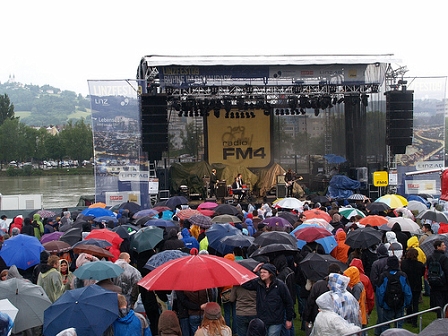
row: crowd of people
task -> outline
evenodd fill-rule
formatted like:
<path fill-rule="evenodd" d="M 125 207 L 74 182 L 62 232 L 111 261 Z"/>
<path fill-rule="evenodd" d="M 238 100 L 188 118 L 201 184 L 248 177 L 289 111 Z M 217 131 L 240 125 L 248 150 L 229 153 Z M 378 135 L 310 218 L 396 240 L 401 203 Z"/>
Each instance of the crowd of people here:
<path fill-rule="evenodd" d="M 341 213 L 343 205 L 330 201 L 326 204 L 308 202 L 300 209 L 279 208 L 269 203 L 251 204 L 243 210 L 240 204 L 236 205 L 238 221 L 230 223 L 244 235 L 256 238 L 276 230 L 290 233 L 299 226 L 308 224 L 306 210 L 321 210 L 331 218 L 326 227 L 334 236 L 337 244 L 329 253 L 338 262 L 330 263 L 326 274 L 319 279 L 308 279 L 301 268 L 301 262 L 310 253 L 327 254 L 322 245 L 314 241 L 293 252 L 281 250 L 251 257 L 261 246 L 255 243 L 248 247 L 235 247 L 230 253 L 222 254 L 208 244 L 207 229 L 196 225 L 187 218 L 179 218 L 175 215 L 180 209 L 160 212 L 156 217 L 172 217 L 176 225 L 164 229 L 164 238 L 153 248 L 138 253 L 130 248 L 132 235 L 123 235 L 120 244 L 106 248 L 114 255 L 108 259 L 124 270 L 119 276 L 96 281 L 92 279 L 78 279 L 73 273 L 77 268 L 100 259 L 93 254 L 83 253 L 76 254 L 71 250 L 59 253 L 43 251 L 40 256 L 40 263 L 27 269 L 19 269 L 14 265 L 7 265 L 0 256 L 0 281 L 16 278 L 42 287 L 51 302 L 55 302 L 67 291 L 93 285 L 117 293 L 119 316 L 105 331 L 103 335 L 141 335 L 226 336 L 267 335 L 272 336 L 295 335 L 294 319 L 306 335 L 332 335 L 359 331 L 370 323 L 369 319 L 374 307 L 377 312 L 378 324 L 418 312 L 422 294 L 430 297 L 430 307 L 443 306 L 448 303 L 448 259 L 445 254 L 445 242 L 437 239 L 433 242 L 434 250 L 428 255 L 419 246 L 434 233 L 431 224 L 421 223 L 422 230 L 418 234 L 403 231 L 398 222 L 382 232 L 377 226 L 359 223 L 363 216 L 344 217 Z M 166 250 L 180 250 L 187 253 L 212 254 L 237 262 L 252 260 L 256 263 L 249 269 L 259 277 L 240 285 L 191 291 L 148 291 L 137 283 L 151 271 L 144 266 L 153 255 Z M 25 217 L 17 216 L 8 224 L 4 215 L 1 219 L 2 241 L 21 234 L 39 238 L 56 231 L 66 232 L 75 226 L 83 229 L 81 240 L 97 229 L 115 229 L 119 226 L 137 223 L 129 211 L 120 211 L 118 221 L 98 222 L 87 216 L 76 216 L 65 209 L 59 218 L 43 218 L 38 214 Z M 350 231 L 361 230 L 366 227 L 371 227 L 383 233 L 381 240 L 366 248 L 353 248 L 345 243 Z M 288 227 L 277 227 L 266 224 L 265 219 L 287 213 L 294 219 Z M 428 269 L 438 263 L 442 271 L 438 284 L 428 276 Z M 42 335 L 41 325 L 12 335 Z M 363 201 L 347 205 L 363 212 L 365 217 L 371 215 Z M 373 213 L 388 218 L 393 218 L 402 215 L 392 210 Z M 391 326 L 385 324 L 375 328 L 375 335 L 379 335 Z M 76 329 L 61 330 L 60 335 L 76 335 Z M 418 324 L 415 316 L 404 321 L 414 326 Z M 397 327 L 404 326 L 401 319 Z M 437 311 L 437 317 L 441 317 L 441 311 Z"/>

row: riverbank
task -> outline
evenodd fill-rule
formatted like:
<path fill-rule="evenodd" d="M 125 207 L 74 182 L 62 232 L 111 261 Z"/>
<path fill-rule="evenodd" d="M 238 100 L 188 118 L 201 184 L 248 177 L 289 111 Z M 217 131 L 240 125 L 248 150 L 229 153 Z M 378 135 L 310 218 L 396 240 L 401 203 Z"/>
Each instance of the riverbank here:
<path fill-rule="evenodd" d="M 3 177 L 32 176 L 48 176 L 71 175 L 89 175 L 93 176 L 94 172 L 93 167 L 83 167 L 75 168 L 77 167 L 65 168 L 57 168 L 39 169 L 24 167 L 26 168 L 14 168 L 8 167 L 10 168 L 0 170 L 0 176 Z"/>

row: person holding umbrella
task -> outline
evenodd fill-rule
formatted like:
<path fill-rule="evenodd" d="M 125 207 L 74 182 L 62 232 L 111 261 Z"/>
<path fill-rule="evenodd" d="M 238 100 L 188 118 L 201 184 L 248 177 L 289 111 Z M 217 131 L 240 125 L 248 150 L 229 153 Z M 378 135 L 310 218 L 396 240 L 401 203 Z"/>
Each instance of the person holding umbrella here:
<path fill-rule="evenodd" d="M 293 305 L 293 301 L 286 285 L 276 277 L 277 273 L 276 267 L 268 262 L 264 264 L 260 264 L 254 269 L 254 273 L 259 271 L 259 277 L 242 284 L 242 287 L 249 290 L 253 290 L 257 292 L 256 306 L 257 310 L 257 316 L 265 323 L 268 336 L 280 336 L 282 331 L 283 323 L 288 331 L 292 326 L 292 321 L 294 314 Z"/>

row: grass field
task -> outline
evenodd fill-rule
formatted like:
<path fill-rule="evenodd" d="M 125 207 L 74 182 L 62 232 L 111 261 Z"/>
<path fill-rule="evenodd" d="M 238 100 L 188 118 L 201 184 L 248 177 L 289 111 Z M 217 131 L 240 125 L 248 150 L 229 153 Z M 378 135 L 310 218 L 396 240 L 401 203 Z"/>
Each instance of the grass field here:
<path fill-rule="evenodd" d="M 436 319 L 436 312 L 429 312 L 421 315 L 422 319 L 422 330 L 433 321 Z M 295 335 L 304 336 L 306 332 L 300 330 L 301 322 L 298 318 L 294 321 Z M 429 309 L 429 297 L 423 296 L 423 302 L 419 306 L 419 312 L 424 310 Z M 372 313 L 370 317 L 368 326 L 372 326 L 376 324 L 377 318 L 376 307 Z M 412 328 L 411 324 L 407 323 L 403 323 L 403 328 L 417 334 L 419 333 L 419 328 Z M 368 332 L 368 336 L 374 336 L 374 331 L 373 329 Z M 448 330 L 447 333 L 448 336 Z M 339 335 L 334 335 L 337 336 Z"/>

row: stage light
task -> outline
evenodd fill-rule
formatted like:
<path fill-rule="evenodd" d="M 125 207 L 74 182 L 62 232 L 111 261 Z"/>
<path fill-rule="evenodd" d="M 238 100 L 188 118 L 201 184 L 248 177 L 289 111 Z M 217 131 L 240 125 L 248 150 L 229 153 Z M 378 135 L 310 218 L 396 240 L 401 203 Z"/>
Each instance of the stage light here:
<path fill-rule="evenodd" d="M 229 118 L 229 112 L 226 112 L 225 114 L 225 118 Z"/>
<path fill-rule="evenodd" d="M 285 115 L 289 115 L 290 113 L 289 114 L 289 109 L 285 109 Z"/>
<path fill-rule="evenodd" d="M 280 114 L 280 110 L 278 109 L 275 110 L 275 115 L 279 115 Z"/>
<path fill-rule="evenodd" d="M 344 102 L 345 101 L 344 97 L 342 97 L 337 100 L 337 104 L 340 104 Z"/>
<path fill-rule="evenodd" d="M 303 115 L 307 114 L 306 113 L 306 111 L 302 108 L 300 108 L 300 113 Z"/>
<path fill-rule="evenodd" d="M 231 119 L 235 118 L 235 116 L 234 112 L 230 112 L 230 118 L 233 118 Z"/>
<path fill-rule="evenodd" d="M 314 108 L 314 114 L 316 117 L 319 116 L 320 111 L 317 107 L 315 110 Z"/>
<path fill-rule="evenodd" d="M 250 113 L 250 117 L 255 118 L 255 114 L 252 110 Z"/>
<path fill-rule="evenodd" d="M 183 111 L 179 111 L 178 113 L 178 117 L 182 117 L 183 113 Z"/>
<path fill-rule="evenodd" d="M 332 101 L 332 105 L 336 105 L 337 101 L 338 101 L 337 98 L 338 97 L 333 97 Z"/>
<path fill-rule="evenodd" d="M 221 117 L 220 116 L 220 109 L 215 107 L 214 110 L 214 116 L 217 118 Z M 226 114 L 227 116 L 227 111 Z"/>
<path fill-rule="evenodd" d="M 224 109 L 227 111 L 225 112 L 230 112 L 232 108 L 232 102 L 229 100 L 225 100 L 224 103 Z"/>

